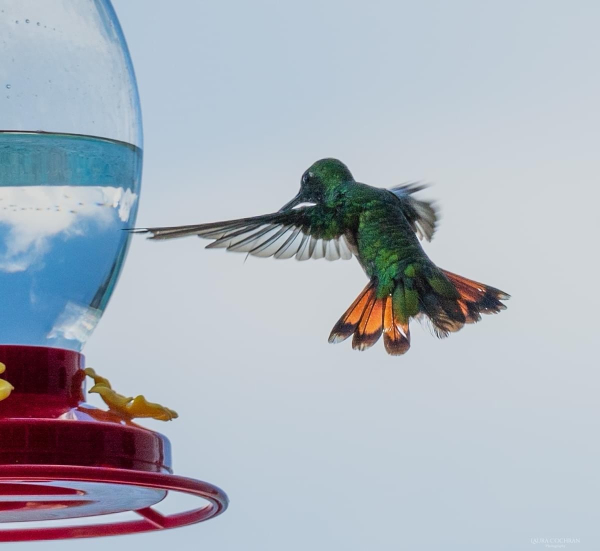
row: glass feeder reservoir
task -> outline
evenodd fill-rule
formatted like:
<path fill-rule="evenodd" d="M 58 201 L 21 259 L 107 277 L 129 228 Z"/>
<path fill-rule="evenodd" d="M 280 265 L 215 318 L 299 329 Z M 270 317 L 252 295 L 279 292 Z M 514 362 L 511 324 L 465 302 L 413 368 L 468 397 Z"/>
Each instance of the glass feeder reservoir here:
<path fill-rule="evenodd" d="M 169 440 L 110 411 L 102 411 L 83 403 L 85 379 L 81 349 L 96 326 L 110 298 L 126 256 L 130 234 L 123 230 L 134 226 L 139 199 L 142 164 L 142 128 L 138 94 L 133 69 L 122 31 L 109 0 L 0 0 L 0 32 L 3 61 L 0 65 L 0 358 L 0 378 L 15 388 L 4 400 L 0 387 L 0 522 L 46 521 L 135 510 L 142 520 L 72 527 L 27 528 L 0 530 L 0 542 L 120 534 L 176 527 L 209 518 L 224 510 L 228 500 L 221 490 L 208 484 L 172 475 Z M 166 517 L 151 508 L 171 491 L 187 492 L 210 501 L 206 507 Z"/>
<path fill-rule="evenodd" d="M 0 16 L 0 34 L 3 39 L 3 62 L 0 67 L 0 120 L 3 128 L 0 132 L 0 302 L 6 322 L 0 324 L 0 342 L 18 344 L 49 346 L 80 350 L 95 327 L 111 295 L 127 251 L 129 235 L 121 229 L 133 226 L 138 205 L 142 164 L 142 131 L 138 95 L 131 63 L 120 28 L 109 3 L 78 0 L 68 2 L 25 0 L 3 0 Z"/>

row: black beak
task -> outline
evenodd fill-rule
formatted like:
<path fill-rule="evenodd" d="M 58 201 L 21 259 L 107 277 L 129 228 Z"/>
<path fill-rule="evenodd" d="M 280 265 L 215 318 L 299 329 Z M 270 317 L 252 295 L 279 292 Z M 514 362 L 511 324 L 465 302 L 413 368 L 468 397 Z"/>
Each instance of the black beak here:
<path fill-rule="evenodd" d="M 294 207 L 304 202 L 305 202 L 302 196 L 302 191 L 300 191 L 292 200 L 287 203 L 282 207 L 281 206 L 280 212 L 292 209 Z"/>

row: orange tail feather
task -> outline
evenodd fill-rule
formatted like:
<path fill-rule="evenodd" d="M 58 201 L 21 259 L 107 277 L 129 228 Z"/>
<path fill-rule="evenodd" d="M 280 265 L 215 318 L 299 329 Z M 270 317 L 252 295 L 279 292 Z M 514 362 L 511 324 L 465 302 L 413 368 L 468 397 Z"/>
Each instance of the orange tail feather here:
<path fill-rule="evenodd" d="M 364 311 L 358 326 L 353 336 L 352 347 L 359 350 L 365 350 L 375 344 L 380 339 L 383 329 L 384 299 L 376 299 L 374 292 L 371 299 Z"/>
<path fill-rule="evenodd" d="M 392 296 L 390 295 L 385 300 L 384 322 L 383 331 L 385 350 L 391 355 L 401 355 L 407 352 L 410 347 L 410 335 L 408 323 L 401 325 L 393 313 L 392 302 Z M 402 333 L 399 328 L 399 327 L 402 327 Z"/>
<path fill-rule="evenodd" d="M 361 293 L 335 325 L 332 330 L 328 339 L 330 343 L 338 343 L 343 341 L 354 334 L 360 322 L 367 305 L 371 304 L 375 294 L 374 284 L 370 282 Z"/>

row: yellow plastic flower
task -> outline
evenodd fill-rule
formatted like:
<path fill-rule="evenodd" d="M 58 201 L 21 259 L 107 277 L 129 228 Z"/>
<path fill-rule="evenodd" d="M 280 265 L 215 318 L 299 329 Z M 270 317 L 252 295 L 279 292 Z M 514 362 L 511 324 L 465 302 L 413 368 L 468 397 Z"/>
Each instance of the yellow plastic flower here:
<path fill-rule="evenodd" d="M 14 388 L 10 383 L 0 378 L 0 401 L 6 399 L 11 393 Z M 6 368 L 5 364 L 0 362 L 0 374 L 4 373 Z"/>
<path fill-rule="evenodd" d="M 127 397 L 120 394 L 113 390 L 109 381 L 105 378 L 100 376 L 91 368 L 87 368 L 83 371 L 96 382 L 89 392 L 99 394 L 102 399 L 111 411 L 115 412 L 128 419 L 139 418 L 151 418 L 163 421 L 168 421 L 178 417 L 178 415 L 175 411 L 156 403 L 148 402 L 142 394 L 135 397 Z"/>

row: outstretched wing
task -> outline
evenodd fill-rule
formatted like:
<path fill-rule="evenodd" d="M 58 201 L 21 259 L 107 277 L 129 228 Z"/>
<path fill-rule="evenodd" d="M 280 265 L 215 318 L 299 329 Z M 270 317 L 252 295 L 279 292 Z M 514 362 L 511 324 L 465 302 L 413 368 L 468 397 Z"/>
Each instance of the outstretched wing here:
<path fill-rule="evenodd" d="M 317 259 L 324 258 L 328 260 L 347 259 L 353 258 L 352 247 L 343 234 L 335 231 L 330 223 L 319 221 L 319 217 L 315 216 L 314 207 L 305 207 L 261 216 L 206 224 L 133 230 L 136 233 L 151 233 L 150 239 L 169 239 L 193 235 L 214 240 L 206 248 L 225 248 L 230 251 L 241 252 L 261 257 L 273 257 L 283 259 L 294 257 L 298 260 Z"/>
<path fill-rule="evenodd" d="M 421 201 L 416 199 L 411 195 L 426 188 L 428 186 L 416 184 L 406 184 L 389 189 L 400 201 L 403 214 L 409 222 L 413 230 L 422 241 L 424 237 L 427 241 L 431 241 L 435 232 L 438 218 L 436 209 L 431 202 Z"/>

